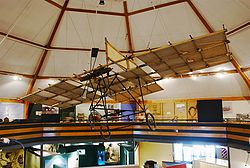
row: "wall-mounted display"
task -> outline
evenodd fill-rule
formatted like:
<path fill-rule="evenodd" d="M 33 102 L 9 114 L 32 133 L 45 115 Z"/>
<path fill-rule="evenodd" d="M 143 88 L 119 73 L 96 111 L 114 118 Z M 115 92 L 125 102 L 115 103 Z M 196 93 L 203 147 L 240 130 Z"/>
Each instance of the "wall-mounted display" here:
<path fill-rule="evenodd" d="M 181 119 L 187 119 L 187 107 L 186 103 L 187 104 L 185 100 L 181 101 L 181 100 L 179 101 L 175 101 L 175 114 L 176 120 Z"/>

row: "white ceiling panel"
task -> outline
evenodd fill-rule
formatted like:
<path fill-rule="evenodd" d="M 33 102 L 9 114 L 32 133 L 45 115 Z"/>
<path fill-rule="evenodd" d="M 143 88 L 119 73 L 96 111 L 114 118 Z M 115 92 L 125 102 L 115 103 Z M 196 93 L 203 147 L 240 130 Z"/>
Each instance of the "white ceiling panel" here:
<path fill-rule="evenodd" d="M 247 28 L 235 34 L 231 35 L 228 39 L 229 39 L 231 43 L 229 43 L 231 48 L 231 49 L 240 65 L 244 67 L 245 66 L 250 66 L 250 31 L 250 27 Z"/>
<path fill-rule="evenodd" d="M 53 1 L 62 6 L 63 6 L 64 2 L 66 1 L 64 0 L 53 0 Z"/>
<path fill-rule="evenodd" d="M 176 0 L 127 0 L 128 6 L 128 8 L 129 12 L 130 12 L 142 9 L 151 7 L 165 3 L 171 2 Z"/>
<path fill-rule="evenodd" d="M 40 74 L 41 76 L 45 75 L 46 76 L 50 76 L 71 77 L 74 75 L 72 74 L 78 74 L 83 72 L 83 70 L 89 70 L 90 58 L 91 53 L 90 52 L 86 52 L 76 51 L 77 52 L 71 51 L 50 51 L 45 61 L 41 71 Z M 100 64 L 105 64 L 106 62 L 106 58 L 105 53 L 101 52 L 99 52 L 95 66 L 96 65 L 97 66 Z"/>
<path fill-rule="evenodd" d="M 164 45 L 168 43 L 168 41 L 175 42 L 179 42 L 189 38 L 189 35 L 192 35 L 193 37 L 201 35 L 207 33 L 207 31 L 197 18 L 197 17 L 187 3 L 182 3 L 177 5 L 171 6 L 157 10 L 152 11 L 138 14 L 130 17 L 131 23 L 131 28 L 135 49 L 138 50 L 148 48 L 158 47 Z"/>
<path fill-rule="evenodd" d="M 250 91 L 249 89 L 239 74 L 229 74 L 231 75 L 219 76 L 220 75 L 207 76 L 199 77 L 195 79 L 191 78 L 175 79 L 166 79 L 159 82 L 159 85 L 163 87 L 164 90 L 151 95 L 145 96 L 145 99 L 157 99 L 162 98 L 160 99 L 177 98 L 202 98 L 221 97 L 244 96 L 250 95 Z"/>
<path fill-rule="evenodd" d="M 6 0 L 1 0 L 0 3 L 0 30 L 4 32 L 7 32 L 11 27 L 11 26 L 15 21 L 18 17 L 19 15 L 25 7 L 29 0 Z"/>
<path fill-rule="evenodd" d="M 53 46 L 67 47 L 71 47 L 90 48 L 97 47 L 105 50 L 105 37 L 114 45 L 120 50 L 127 50 L 127 42 L 126 31 L 125 20 L 123 17 L 111 16 L 103 15 L 89 14 L 74 12 L 66 12 L 62 20 L 59 31 L 56 34 L 55 38 L 53 42 Z"/>
<path fill-rule="evenodd" d="M 33 74 L 34 71 L 38 61 L 41 55 L 43 50 L 30 46 L 18 42 L 14 42 L 10 40 L 6 39 L 0 46 L 0 70 L 4 70 L 9 71 L 24 73 Z"/>
<path fill-rule="evenodd" d="M 30 80 L 26 78 L 22 78 L 22 80 L 13 80 L 13 78 L 12 76 L 0 75 L 0 98 L 14 98 L 21 97 L 25 95 L 27 91 L 28 85 L 30 81 Z"/>
<path fill-rule="evenodd" d="M 16 11 L 16 15 L 14 20 L 10 19 L 9 20 L 7 15 L 11 13 L 6 11 L 7 18 L 6 16 L 4 21 L 2 21 L 4 25 L 9 25 L 8 29 L 4 28 L 3 30 L 6 34 L 8 32 L 12 35 L 13 35 L 45 45 L 46 44 L 54 26 L 60 11 L 58 8 L 56 8 L 47 2 L 45 1 L 32 0 L 34 1 L 27 1 L 29 2 L 27 6 L 23 7 L 22 11 L 20 12 Z M 10 8 L 4 9 L 7 10 L 11 10 L 12 12 L 12 6 L 6 6 Z M 14 25 L 14 26 L 12 30 L 12 25 Z M 15 4 L 12 5 L 15 6 Z"/>
<path fill-rule="evenodd" d="M 230 30 L 243 23 L 250 20 L 250 5 L 249 0 L 192 0 L 192 1 L 201 13 L 216 31 L 217 30 L 221 29 L 222 25 L 224 24 L 228 30 Z"/>

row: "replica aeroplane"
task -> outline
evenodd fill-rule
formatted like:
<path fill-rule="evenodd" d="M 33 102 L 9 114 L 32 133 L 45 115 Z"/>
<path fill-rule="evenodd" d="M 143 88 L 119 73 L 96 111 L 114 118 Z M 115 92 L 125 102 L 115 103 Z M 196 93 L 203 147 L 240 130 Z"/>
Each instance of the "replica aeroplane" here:
<path fill-rule="evenodd" d="M 110 133 L 109 122 L 132 115 L 144 114 L 146 123 L 151 130 L 155 130 L 156 126 L 154 116 L 146 110 L 143 96 L 163 90 L 157 81 L 170 77 L 177 77 L 187 73 L 217 65 L 225 63 L 230 61 L 231 57 L 228 47 L 229 42 L 226 37 L 225 30 L 194 38 L 190 35 L 190 39 L 180 43 L 175 44 L 169 43 L 168 45 L 153 49 L 137 54 L 133 54 L 126 56 L 121 53 L 117 50 L 105 39 L 106 49 L 107 63 L 96 67 L 77 75 L 71 78 L 62 80 L 58 83 L 37 91 L 20 99 L 25 101 L 59 107 L 60 108 L 66 108 L 77 105 L 82 103 L 91 102 L 89 110 L 90 110 L 89 121 L 91 124 L 100 123 L 100 132 L 102 137 L 106 139 L 110 137 Z M 128 102 L 132 101 L 136 103 L 137 109 L 130 114 L 124 115 L 122 110 L 116 109 L 109 109 L 107 105 L 107 98 L 111 98 L 117 102 Z M 100 111 L 103 111 L 102 116 Z"/>

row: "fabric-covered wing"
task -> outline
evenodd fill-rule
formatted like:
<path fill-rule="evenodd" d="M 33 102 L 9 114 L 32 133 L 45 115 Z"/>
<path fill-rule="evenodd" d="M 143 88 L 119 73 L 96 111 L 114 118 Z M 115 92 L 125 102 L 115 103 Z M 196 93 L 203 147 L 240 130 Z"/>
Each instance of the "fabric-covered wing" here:
<path fill-rule="evenodd" d="M 227 49 L 227 45 L 228 41 L 224 31 L 221 31 L 213 33 L 207 35 L 195 38 L 191 38 L 191 39 L 181 43 L 175 44 L 170 44 L 169 46 L 163 47 L 157 49 L 151 50 L 143 54 L 137 56 L 137 58 L 144 62 L 145 64 L 149 66 L 155 71 L 163 78 L 167 77 L 176 76 L 197 70 L 198 70 L 225 63 L 230 61 L 230 55 Z"/>
<path fill-rule="evenodd" d="M 84 90 L 85 92 L 84 85 L 76 81 L 72 80 L 64 80 L 56 84 L 50 86 L 42 90 L 39 90 L 20 99 L 33 103 L 41 104 L 63 108 L 66 108 L 71 107 L 84 102 L 90 101 L 91 97 L 87 93 L 85 98 L 83 98 Z"/>

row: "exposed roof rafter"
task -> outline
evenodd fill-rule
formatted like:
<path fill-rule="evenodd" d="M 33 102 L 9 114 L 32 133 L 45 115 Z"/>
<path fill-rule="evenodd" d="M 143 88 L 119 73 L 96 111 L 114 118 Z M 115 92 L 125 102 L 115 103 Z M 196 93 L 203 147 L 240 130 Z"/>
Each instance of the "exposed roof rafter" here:
<path fill-rule="evenodd" d="M 69 47 L 49 47 L 48 50 L 60 50 L 75 51 L 91 51 L 91 48 L 83 48 Z M 129 51 L 121 50 L 123 51 L 119 51 L 122 53 L 129 53 Z M 107 51 L 103 49 L 99 49 L 99 52 L 105 52 Z"/>
<path fill-rule="evenodd" d="M 61 5 L 57 3 L 52 0 L 44 0 L 47 2 L 61 9 L 62 9 L 62 6 Z"/>
<path fill-rule="evenodd" d="M 231 59 L 231 62 L 236 69 L 237 71 L 241 76 L 247 85 L 250 90 L 250 81 L 248 77 L 243 71 L 241 67 L 237 61 L 236 61 L 234 57 Z"/>
<path fill-rule="evenodd" d="M 192 9 L 203 24 L 205 26 L 209 33 L 215 32 L 214 31 L 212 27 L 211 27 L 202 15 L 191 1 L 192 0 L 186 0 L 186 1 Z"/>
<path fill-rule="evenodd" d="M 172 78 L 186 78 L 194 76 L 205 76 L 214 75 L 218 73 L 224 73 L 231 74 L 238 73 L 237 69 L 233 69 L 231 70 L 219 71 L 202 72 L 189 74 L 185 74 L 174 77 Z M 17 72 L 7 71 L 0 70 L 0 75 L 4 75 L 8 76 L 13 75 L 18 75 L 22 76 L 26 78 L 32 79 L 34 76 L 34 75 L 22 73 Z M 38 74 L 37 79 L 63 79 L 72 78 L 72 76 L 48 76 L 50 75 L 44 76 L 39 76 Z M 250 71 L 250 67 L 245 67 L 243 68 L 239 68 L 243 71 L 241 72 L 246 72 Z"/>
<path fill-rule="evenodd" d="M 43 45 L 35 42 L 33 42 L 29 40 L 24 39 L 13 35 L 8 34 L 8 37 L 6 33 L 2 32 L 0 32 L 0 35 L 5 36 L 7 36 L 7 39 L 10 39 L 14 41 L 18 41 L 22 43 L 23 43 L 36 47 L 43 49 L 46 49 L 46 46 Z"/>
<path fill-rule="evenodd" d="M 186 2 L 186 0 L 177 0 L 175 1 L 169 2 L 157 5 L 153 7 L 150 7 L 134 11 L 128 13 L 128 15 L 133 15 L 149 11 L 165 7 L 178 4 L 181 3 Z"/>
<path fill-rule="evenodd" d="M 34 76 L 30 84 L 29 83 L 29 87 L 27 93 L 29 94 L 31 93 L 35 83 L 38 75 L 44 62 L 48 52 L 48 50 L 45 50 L 41 58 L 35 71 Z M 59 16 L 54 27 L 50 37 L 46 46 L 49 47 L 50 47 L 53 40 L 56 32 L 58 28 L 64 13 L 68 4 L 69 0 L 66 0 L 63 6 L 63 8 L 62 8 Z"/>
<path fill-rule="evenodd" d="M 100 14 L 108 15 L 119 16 L 124 16 L 124 13 L 115 12 L 103 11 L 93 10 L 87 9 L 73 8 L 66 8 L 66 11 L 77 12 L 87 13 Z"/>
<path fill-rule="evenodd" d="M 192 0 L 186 0 L 190 6 L 196 14 L 197 16 L 209 32 L 212 33 L 214 32 L 213 28 L 210 26 L 206 20 L 201 14 L 195 6 L 191 1 Z M 241 67 L 235 59 L 235 58 L 232 57 L 231 61 L 232 65 L 236 68 L 237 71 L 241 76 L 245 82 L 249 89 L 250 89 L 250 81 L 247 75 L 242 71 Z"/>
<path fill-rule="evenodd" d="M 128 41 L 129 52 L 132 53 L 133 51 L 132 39 L 131 34 L 130 24 L 129 19 L 128 10 L 127 1 L 123 1 L 124 12 L 125 18 L 126 26 Z"/>
<path fill-rule="evenodd" d="M 242 30 L 248 27 L 249 25 L 250 27 L 250 21 L 248 21 L 248 22 L 241 25 L 227 32 L 226 34 L 229 36 Z"/>
<path fill-rule="evenodd" d="M 18 75 L 22 76 L 26 78 L 33 78 L 34 75 L 26 74 L 17 72 L 13 72 L 9 71 L 0 70 L 0 74 L 3 75 Z"/>

